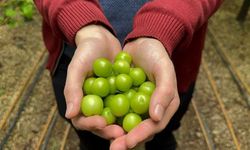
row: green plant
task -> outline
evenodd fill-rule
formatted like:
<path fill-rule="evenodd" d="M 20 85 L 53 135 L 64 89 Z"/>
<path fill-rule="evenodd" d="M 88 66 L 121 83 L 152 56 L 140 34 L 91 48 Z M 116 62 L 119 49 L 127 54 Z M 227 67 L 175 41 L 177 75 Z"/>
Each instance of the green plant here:
<path fill-rule="evenodd" d="M 22 23 L 25 21 L 31 21 L 34 15 L 34 5 L 32 0 L 4 0 L 0 2 L 0 9 L 1 7 L 0 16 L 0 25 L 7 24 L 13 27 L 17 26 L 17 25 Z"/>

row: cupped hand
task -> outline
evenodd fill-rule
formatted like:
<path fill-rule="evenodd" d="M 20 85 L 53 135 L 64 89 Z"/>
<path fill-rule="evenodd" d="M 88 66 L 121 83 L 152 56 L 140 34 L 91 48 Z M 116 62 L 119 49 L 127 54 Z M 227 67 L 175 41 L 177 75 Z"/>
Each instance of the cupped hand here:
<path fill-rule="evenodd" d="M 111 144 L 110 149 L 115 150 L 121 150 L 128 149 L 132 148 L 141 143 L 143 143 L 150 139 L 157 133 L 161 131 L 165 128 L 172 117 L 177 110 L 179 105 L 179 98 L 177 88 L 176 77 L 174 67 L 172 62 L 166 50 L 160 41 L 156 39 L 150 38 L 139 38 L 135 40 L 126 44 L 124 48 L 124 51 L 128 52 L 132 57 L 134 65 L 143 68 L 150 80 L 156 84 L 156 88 L 151 98 L 149 110 L 150 118 L 145 120 L 127 134 L 117 138 Z"/>
<path fill-rule="evenodd" d="M 100 116 L 84 117 L 80 112 L 80 103 L 83 96 L 82 87 L 84 80 L 93 73 L 92 69 L 92 65 L 95 59 L 102 57 L 113 60 L 115 56 L 121 49 L 120 43 L 119 42 L 112 33 L 110 33 L 107 29 L 100 25 L 87 25 L 78 31 L 76 35 L 75 41 L 77 48 L 71 61 L 68 67 L 67 74 L 66 82 L 64 92 L 67 108 L 65 116 L 69 119 L 71 119 L 72 123 L 77 129 L 82 130 L 86 130 L 90 131 L 99 136 L 106 139 L 112 139 L 120 136 L 124 134 L 124 132 L 120 126 L 114 125 L 107 126 L 106 122 L 104 118 Z"/>

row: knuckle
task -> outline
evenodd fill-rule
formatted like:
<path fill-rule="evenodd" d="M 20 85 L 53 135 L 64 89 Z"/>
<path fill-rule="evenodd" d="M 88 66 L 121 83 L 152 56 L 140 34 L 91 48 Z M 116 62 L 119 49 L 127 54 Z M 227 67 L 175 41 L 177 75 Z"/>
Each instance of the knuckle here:
<path fill-rule="evenodd" d="M 164 130 L 167 124 L 163 123 L 160 123 L 159 126 L 159 132 L 163 130 L 163 128 Z"/>
<path fill-rule="evenodd" d="M 175 102 L 176 109 L 178 109 L 180 104 L 180 100 L 179 97 L 175 99 L 174 100 L 174 104 Z"/>
<path fill-rule="evenodd" d="M 73 62 L 74 61 L 71 61 L 68 66 L 67 71 L 67 73 L 72 72 L 70 71 L 76 67 L 73 66 L 75 66 Z"/>
<path fill-rule="evenodd" d="M 158 123 L 156 129 L 156 133 L 158 133 L 165 129 L 167 125 L 167 123 L 166 122 L 162 122 L 162 121 Z"/>
<path fill-rule="evenodd" d="M 72 125 L 73 125 L 75 129 L 80 130 L 80 127 L 79 127 L 77 122 L 73 119 L 71 119 Z M 81 130 L 82 130 L 82 129 L 81 128 Z"/>
<path fill-rule="evenodd" d="M 166 88 L 165 91 L 166 96 L 170 98 L 171 99 L 173 99 L 175 95 L 175 90 L 174 92 L 173 88 Z"/>
<path fill-rule="evenodd" d="M 67 85 L 65 85 L 64 90 L 64 96 L 67 97 L 70 90 L 69 89 Z"/>

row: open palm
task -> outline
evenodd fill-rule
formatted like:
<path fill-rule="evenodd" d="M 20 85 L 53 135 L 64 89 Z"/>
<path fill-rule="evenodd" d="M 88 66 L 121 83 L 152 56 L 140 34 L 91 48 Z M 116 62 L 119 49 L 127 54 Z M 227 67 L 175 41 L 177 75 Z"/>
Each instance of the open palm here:
<path fill-rule="evenodd" d="M 164 129 L 178 108 L 179 104 L 179 98 L 177 90 L 176 77 L 173 65 L 164 47 L 161 42 L 155 39 L 149 38 L 140 38 L 125 45 L 124 50 L 132 56 L 134 65 L 138 66 L 143 68 L 150 80 L 156 83 L 156 88 L 151 98 L 150 106 L 149 110 L 150 118 L 145 120 L 127 134 L 120 137 L 113 141 L 110 148 L 116 150 L 132 148 L 140 143 L 143 143 L 151 138 L 157 133 Z"/>
<path fill-rule="evenodd" d="M 93 73 L 92 66 L 95 59 L 103 57 L 108 59 L 112 61 L 117 53 L 122 49 L 119 42 L 108 30 L 101 26 L 97 25 L 89 25 L 84 27 L 80 30 L 77 33 L 75 41 L 77 46 L 77 48 L 71 61 L 68 68 L 67 73 L 66 83 L 64 91 L 67 106 L 66 117 L 71 120 L 76 129 L 82 130 L 86 130 L 90 131 L 99 136 L 106 139 L 112 139 L 121 136 L 124 132 L 120 126 L 114 125 L 107 126 L 105 119 L 103 117 L 99 116 L 84 117 L 80 112 L 80 103 L 83 96 L 82 87 L 84 80 Z"/>

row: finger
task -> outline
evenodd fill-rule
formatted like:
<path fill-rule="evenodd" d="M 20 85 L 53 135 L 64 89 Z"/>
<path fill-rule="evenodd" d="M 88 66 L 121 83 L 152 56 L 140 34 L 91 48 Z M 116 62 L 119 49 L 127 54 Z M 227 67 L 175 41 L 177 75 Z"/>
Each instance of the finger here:
<path fill-rule="evenodd" d="M 109 140 L 118 138 L 119 137 L 123 135 L 124 135 L 124 131 L 120 126 L 116 125 L 110 125 L 108 126 L 107 126 L 104 128 L 100 130 L 97 130 L 93 131 L 93 133 L 105 139 L 109 139 Z"/>
<path fill-rule="evenodd" d="M 126 135 L 126 144 L 128 148 L 133 148 L 140 143 L 141 143 L 147 139 L 148 139 L 157 132 L 156 131 L 157 124 L 159 124 L 159 122 L 155 122 L 151 119 L 146 119 L 133 129 Z"/>
<path fill-rule="evenodd" d="M 126 135 L 122 136 L 114 140 L 110 145 L 110 150 L 125 150 L 129 149 L 127 148 L 125 139 Z"/>
<path fill-rule="evenodd" d="M 74 57 L 73 58 L 68 68 L 67 73 L 66 82 L 64 90 L 64 93 L 66 101 L 66 105 L 67 107 L 65 116 L 70 119 L 78 114 L 80 110 L 80 103 L 83 96 L 82 87 L 83 81 L 85 77 L 84 76 L 84 68 L 79 61 L 75 60 Z"/>
<path fill-rule="evenodd" d="M 64 92 L 64 96 L 65 94 L 67 108 L 65 116 L 70 119 L 78 114 L 80 109 L 80 102 L 83 96 L 82 89 L 83 79 L 84 81 L 85 77 L 90 75 L 92 71 L 92 65 L 95 59 L 102 57 L 113 59 L 113 55 L 117 54 L 120 50 L 119 43 L 115 42 L 114 47 L 116 47 L 111 49 L 113 50 L 107 50 L 106 45 L 103 40 L 102 40 L 94 38 L 90 39 L 87 39 L 83 41 L 78 46 L 72 59 L 67 71 L 67 75 L 65 87 Z"/>
<path fill-rule="evenodd" d="M 73 126 L 77 129 L 82 130 L 86 130 L 91 131 L 105 128 L 106 124 L 106 122 L 104 118 L 100 116 L 94 115 L 96 116 L 87 117 L 83 117 L 85 116 L 78 115 L 78 116 L 72 119 L 71 119 Z"/>
<path fill-rule="evenodd" d="M 146 119 L 135 128 L 133 129 L 127 134 L 126 139 L 126 144 L 128 148 L 132 148 L 139 144 L 140 143 L 145 142 L 150 139 L 157 133 L 163 130 L 166 126 L 176 111 L 179 105 L 179 100 L 178 95 L 169 105 L 169 107 L 165 110 L 164 115 L 164 116 L 160 122 L 156 122 L 151 119 Z"/>
<path fill-rule="evenodd" d="M 151 118 L 155 121 L 160 121 L 162 118 L 165 111 L 169 104 L 173 99 L 175 95 L 176 88 L 176 82 L 174 69 L 172 64 L 173 63 L 169 61 L 164 59 L 165 60 L 161 59 L 163 60 L 158 62 L 160 63 L 156 65 L 153 71 L 156 83 L 156 88 L 154 92 L 151 97 L 149 112 Z"/>
<path fill-rule="evenodd" d="M 95 41 L 98 41 L 98 43 L 101 43 L 99 39 L 99 41 L 95 39 L 86 39 L 79 44 L 69 65 L 68 67 L 66 81 L 64 92 L 67 107 L 65 116 L 70 119 L 78 114 L 80 110 L 80 103 L 83 96 L 82 87 L 83 82 L 86 76 L 88 76 L 91 72 L 92 64 L 95 59 L 99 57 L 105 56 L 108 54 L 104 54 L 104 51 L 100 44 L 96 44 Z"/>

